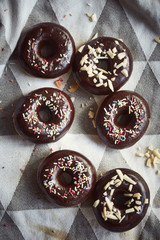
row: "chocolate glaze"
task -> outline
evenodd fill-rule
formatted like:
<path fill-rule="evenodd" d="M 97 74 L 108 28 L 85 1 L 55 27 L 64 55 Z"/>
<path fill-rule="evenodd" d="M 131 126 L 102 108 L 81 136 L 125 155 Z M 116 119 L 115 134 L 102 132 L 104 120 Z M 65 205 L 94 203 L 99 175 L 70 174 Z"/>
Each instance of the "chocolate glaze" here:
<path fill-rule="evenodd" d="M 108 172 L 97 182 L 93 193 L 95 201 L 99 199 L 100 200 L 98 205 L 93 207 L 94 212 L 99 223 L 105 228 L 111 231 L 116 232 L 120 232 L 127 231 L 139 224 L 144 217 L 147 211 L 149 205 L 150 199 L 150 192 L 146 182 L 138 173 L 129 169 L 120 168 L 119 170 L 122 172 L 123 176 L 126 175 L 130 178 L 137 183 L 133 187 L 131 191 L 128 190 L 130 183 L 125 180 L 123 180 L 119 187 L 115 187 L 115 180 L 112 179 L 116 174 L 117 176 L 116 180 L 121 178 L 117 175 L 116 168 Z M 112 204 L 113 202 L 112 212 L 114 216 L 116 216 L 116 212 L 120 211 L 120 217 L 114 220 L 108 217 L 105 221 L 102 215 L 105 206 L 106 211 L 110 212 L 105 197 L 107 197 Z M 125 211 L 130 208 L 135 210 L 134 212 L 126 213 Z M 112 184 L 110 184 L 104 191 L 104 186 L 112 180 Z M 141 196 L 137 197 L 133 195 L 140 192 Z M 110 195 L 111 189 L 115 189 L 112 196 Z M 134 196 L 124 196 L 124 194 L 130 194 Z M 146 198 L 148 203 L 144 203 Z M 128 206 L 125 204 L 128 200 Z M 140 209 L 136 209 L 137 206 Z"/>
<path fill-rule="evenodd" d="M 51 88 L 42 88 L 33 91 L 26 96 L 21 99 L 17 105 L 13 117 L 14 124 L 17 131 L 21 136 L 28 140 L 38 143 L 46 143 L 53 142 L 59 140 L 63 136 L 64 136 L 71 126 L 74 118 L 74 107 L 72 102 L 69 96 L 64 92 L 57 89 Z M 46 120 L 40 115 L 41 110 L 42 111 L 46 112 L 48 116 Z"/>
<path fill-rule="evenodd" d="M 46 23 L 41 23 L 34 26 L 27 31 L 23 34 L 19 41 L 17 50 L 19 59 L 22 66 L 26 72 L 37 77 L 46 78 L 55 78 L 67 72 L 71 65 L 75 51 L 75 46 L 74 41 L 68 30 L 61 26 L 55 23 L 45 22 Z"/>
<path fill-rule="evenodd" d="M 100 95 L 107 95 L 117 90 L 124 85 L 131 75 L 133 63 L 132 57 L 130 52 L 126 45 L 121 41 L 117 39 L 108 37 L 100 37 L 87 43 L 84 47 L 82 51 L 78 51 L 74 59 L 72 67 L 75 79 L 80 86 L 84 89 L 93 94 Z M 103 66 L 99 65 L 102 60 L 103 62 Z M 87 65 L 87 70 L 85 69 Z M 124 74 L 123 69 L 125 72 Z"/>
<path fill-rule="evenodd" d="M 135 92 L 129 91 L 119 91 L 105 98 L 105 99 L 100 106 L 97 112 L 96 117 L 96 124 L 97 132 L 99 136 L 103 141 L 103 142 L 111 147 L 119 149 L 130 147 L 134 144 L 142 137 L 146 130 L 148 126 L 150 118 L 150 114 L 149 107 L 147 103 L 144 98 Z"/>
<path fill-rule="evenodd" d="M 68 150 L 61 150 L 53 153 L 48 156 L 40 165 L 37 173 L 38 183 L 40 187 L 45 194 L 48 199 L 52 202 L 54 201 L 58 204 L 64 206 L 71 206 L 79 204 L 85 200 L 89 195 L 92 191 L 95 185 L 96 181 L 96 172 L 94 167 L 90 161 L 86 157 L 79 153 L 74 151 Z M 62 177 L 64 173 L 68 173 L 71 178 L 69 183 L 64 180 L 62 182 Z"/>

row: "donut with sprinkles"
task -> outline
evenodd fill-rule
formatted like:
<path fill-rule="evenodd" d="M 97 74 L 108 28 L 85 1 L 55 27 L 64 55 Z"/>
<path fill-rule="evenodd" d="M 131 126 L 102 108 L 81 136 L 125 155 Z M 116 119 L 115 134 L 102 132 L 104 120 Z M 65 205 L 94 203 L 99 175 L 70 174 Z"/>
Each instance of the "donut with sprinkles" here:
<path fill-rule="evenodd" d="M 68 71 L 72 63 L 73 57 L 75 53 L 75 44 L 73 39 L 70 33 L 62 26 L 54 23 L 48 22 L 44 22 L 46 23 L 41 23 L 34 26 L 22 34 L 18 44 L 17 51 L 18 57 L 21 65 L 28 74 L 38 77 L 45 78 L 55 78 L 60 76 Z"/>
<path fill-rule="evenodd" d="M 54 88 L 43 88 L 32 91 L 26 97 L 21 98 L 17 105 L 15 111 L 13 115 L 13 120 L 15 128 L 19 135 L 28 140 L 32 141 L 36 143 L 45 143 L 54 142 L 58 140 L 65 135 L 71 126 L 74 118 L 74 107 L 72 102 L 69 96 L 64 92 Z"/>
<path fill-rule="evenodd" d="M 128 91 L 120 91 L 106 97 L 102 103 L 99 107 L 96 114 L 96 127 L 98 135 L 102 139 L 104 143 L 111 147 L 119 149 L 130 147 L 134 144 L 142 137 L 146 130 L 148 126 L 150 118 L 150 112 L 148 104 L 145 99 L 136 92 Z"/>
<path fill-rule="evenodd" d="M 91 41 L 79 48 L 79 49 L 75 56 L 72 67 L 74 75 L 75 80 L 79 85 L 81 87 L 85 90 L 93 94 L 100 95 L 107 95 L 118 90 L 118 89 L 124 85 L 129 78 L 132 72 L 133 64 L 132 56 L 130 51 L 126 45 L 121 40 L 109 37 L 100 37 Z"/>
<path fill-rule="evenodd" d="M 97 181 L 93 194 L 94 197 L 93 210 L 97 219 L 101 226 L 105 228 L 110 231 L 117 232 L 124 232 L 129 230 L 135 227 L 141 222 L 145 215 L 147 211 L 150 201 L 150 192 L 147 184 L 143 178 L 136 172 L 129 169 L 121 168 L 119 169 L 114 169 L 106 173 L 102 178 Z"/>
<path fill-rule="evenodd" d="M 82 203 L 91 193 L 95 185 L 96 181 L 96 172 L 94 167 L 90 161 L 86 157 L 79 153 L 74 151 L 68 150 L 61 150 L 55 152 L 51 154 L 47 157 L 41 162 L 37 172 L 37 177 L 38 183 L 40 187 L 47 197 L 51 202 L 55 202 L 60 205 L 65 206 L 73 206 Z"/>

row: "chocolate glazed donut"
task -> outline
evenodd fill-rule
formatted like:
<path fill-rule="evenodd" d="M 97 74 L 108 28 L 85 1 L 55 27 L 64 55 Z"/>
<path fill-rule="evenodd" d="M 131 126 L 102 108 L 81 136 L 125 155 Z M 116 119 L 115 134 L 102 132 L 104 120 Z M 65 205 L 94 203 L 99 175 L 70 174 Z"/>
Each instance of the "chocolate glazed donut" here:
<path fill-rule="evenodd" d="M 18 103 L 13 116 L 13 120 L 15 128 L 19 135 L 28 140 L 32 141 L 36 143 L 45 143 L 54 142 L 58 140 L 63 136 L 64 136 L 71 126 L 74 118 L 74 107 L 72 102 L 69 96 L 64 92 L 57 89 L 51 88 L 42 88 L 33 91 L 25 97 L 22 98 Z"/>
<path fill-rule="evenodd" d="M 55 202 L 60 205 L 65 206 L 73 206 L 79 204 L 85 200 L 91 193 L 95 185 L 96 181 L 96 172 L 94 167 L 90 161 L 86 157 L 79 153 L 74 151 L 68 150 L 61 150 L 55 152 L 51 154 L 45 159 L 44 159 L 40 165 L 37 173 L 38 183 L 40 187 L 47 197 L 51 202 Z"/>
<path fill-rule="evenodd" d="M 121 149 L 129 147 L 136 143 L 144 134 L 148 126 L 150 118 L 150 113 L 148 104 L 142 96 L 135 92 L 129 91 L 120 91 L 106 97 L 100 106 L 97 112 L 96 117 L 96 124 L 97 132 L 99 136 L 103 141 L 107 145 L 113 148 Z"/>
<path fill-rule="evenodd" d="M 81 47 L 75 56 L 73 63 L 72 70 L 73 68 L 74 77 L 79 86 L 93 94 L 100 95 L 107 95 L 118 90 L 118 89 L 124 85 L 129 78 L 132 72 L 133 62 L 131 54 L 128 48 L 121 40 L 113 38 L 107 37 L 100 37 L 89 42 L 85 45 Z"/>
<path fill-rule="evenodd" d="M 37 77 L 46 78 L 55 78 L 67 72 L 71 65 L 75 51 L 75 46 L 74 41 L 72 37 L 68 31 L 64 27 L 54 23 L 47 22 L 45 23 L 41 23 L 34 26 L 23 34 L 19 41 L 17 51 L 20 62 L 22 66 L 26 72 Z"/>
<path fill-rule="evenodd" d="M 101 225 L 108 230 L 115 232 L 120 232 L 127 231 L 139 224 L 144 217 L 147 211 L 150 201 L 150 192 L 146 182 L 138 173 L 129 169 L 119 168 L 121 169 L 114 169 L 106 173 L 96 184 L 94 191 L 94 197 L 95 201 L 93 205 L 93 209 L 97 219 L 100 224 Z"/>

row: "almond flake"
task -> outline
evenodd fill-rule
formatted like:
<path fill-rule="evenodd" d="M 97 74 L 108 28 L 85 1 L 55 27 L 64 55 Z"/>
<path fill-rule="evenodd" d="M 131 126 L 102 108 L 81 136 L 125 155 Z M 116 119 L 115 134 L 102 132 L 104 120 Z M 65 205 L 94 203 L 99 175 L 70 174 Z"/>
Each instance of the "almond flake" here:
<path fill-rule="evenodd" d="M 113 50 L 109 49 L 107 52 L 107 53 L 112 60 L 114 58 L 116 54 L 111 51 Z"/>
<path fill-rule="evenodd" d="M 80 64 L 82 67 L 87 59 L 88 59 L 88 55 L 87 54 L 83 56 L 80 62 Z"/>
<path fill-rule="evenodd" d="M 124 69 L 120 72 L 126 77 L 128 77 L 128 71 L 125 69 Z"/>
<path fill-rule="evenodd" d="M 151 167 L 151 159 L 149 157 L 146 161 L 146 165 L 145 163 L 146 167 L 152 168 Z"/>
<path fill-rule="evenodd" d="M 126 55 L 126 53 L 124 52 L 122 52 L 118 54 L 118 58 L 119 60 L 123 59 Z"/>
<path fill-rule="evenodd" d="M 160 154 L 157 148 L 153 150 L 153 154 L 157 157 L 160 158 Z"/>
<path fill-rule="evenodd" d="M 79 47 L 78 52 L 80 52 L 80 54 L 83 50 L 85 46 L 86 45 L 81 45 L 83 46 Z"/>
<path fill-rule="evenodd" d="M 136 201 L 134 202 L 138 205 L 141 205 L 142 202 L 140 201 Z"/>
<path fill-rule="evenodd" d="M 125 215 L 120 219 L 119 223 L 121 223 L 125 217 Z"/>
<path fill-rule="evenodd" d="M 144 204 L 148 204 L 149 203 L 149 199 L 147 198 L 144 199 Z"/>
<path fill-rule="evenodd" d="M 123 174 L 121 170 L 117 169 L 116 171 L 121 181 L 123 181 Z"/>
<path fill-rule="evenodd" d="M 132 191 L 133 187 L 133 186 L 134 185 L 130 184 L 128 189 L 130 193 Z"/>
<path fill-rule="evenodd" d="M 115 215 L 111 214 L 106 216 L 108 217 L 107 218 L 114 220 L 117 220 L 117 217 Z"/>
<path fill-rule="evenodd" d="M 144 154 L 142 153 L 136 153 L 136 156 L 139 157 L 144 157 Z"/>
<path fill-rule="evenodd" d="M 113 203 L 107 198 L 109 197 L 105 197 L 105 201 L 107 205 L 109 210 L 112 211 L 113 205 Z"/>
<path fill-rule="evenodd" d="M 155 42 L 160 43 L 160 38 L 155 38 L 154 40 Z"/>
<path fill-rule="evenodd" d="M 93 205 L 95 208 L 99 205 L 100 201 L 98 198 L 94 203 Z"/>
<path fill-rule="evenodd" d="M 138 184 L 128 176 L 125 174 L 124 176 L 124 180 L 125 180 L 130 183 L 134 185 Z"/>
<path fill-rule="evenodd" d="M 108 79 L 108 85 L 111 91 L 114 92 L 114 88 L 111 80 Z"/>
<path fill-rule="evenodd" d="M 94 33 L 96 34 L 90 39 L 92 40 L 96 39 L 98 37 L 98 33 Z"/>
<path fill-rule="evenodd" d="M 112 196 L 115 190 L 116 189 L 111 189 L 110 194 L 110 196 Z"/>
<path fill-rule="evenodd" d="M 126 214 L 134 212 L 136 210 L 133 208 L 128 208 L 130 209 L 126 209 L 125 212 Z"/>
<path fill-rule="evenodd" d="M 141 211 L 141 206 L 134 206 L 134 207 L 138 213 L 139 212 Z"/>
<path fill-rule="evenodd" d="M 134 193 L 133 197 L 137 197 L 135 198 L 140 199 L 141 195 L 140 193 Z"/>

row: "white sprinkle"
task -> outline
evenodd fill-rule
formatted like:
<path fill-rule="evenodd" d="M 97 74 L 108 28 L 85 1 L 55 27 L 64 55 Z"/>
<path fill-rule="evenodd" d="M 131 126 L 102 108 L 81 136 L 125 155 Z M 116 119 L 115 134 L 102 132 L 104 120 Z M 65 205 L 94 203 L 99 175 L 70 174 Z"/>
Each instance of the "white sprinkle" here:
<path fill-rule="evenodd" d="M 160 158 L 160 154 L 157 148 L 153 150 L 153 154 L 158 158 Z"/>

